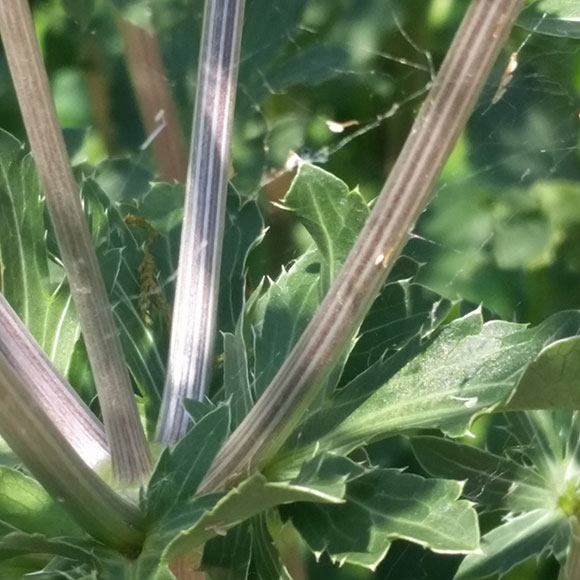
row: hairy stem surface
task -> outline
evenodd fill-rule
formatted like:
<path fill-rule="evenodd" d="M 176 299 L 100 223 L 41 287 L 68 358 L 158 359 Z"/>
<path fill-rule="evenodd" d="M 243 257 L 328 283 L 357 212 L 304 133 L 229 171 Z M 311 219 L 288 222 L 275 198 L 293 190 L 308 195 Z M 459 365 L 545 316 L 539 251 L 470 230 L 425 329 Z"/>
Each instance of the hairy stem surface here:
<path fill-rule="evenodd" d="M 473 0 L 468 10 L 398 159 L 357 241 L 336 280 L 304 333 L 266 391 L 226 443 L 216 458 L 202 486 L 203 491 L 221 489 L 263 466 L 279 448 L 294 428 L 336 361 L 353 337 L 390 271 L 418 217 L 428 201 L 429 194 L 474 106 L 478 96 L 522 6 L 522 0 Z"/>
<path fill-rule="evenodd" d="M 186 196 L 171 336 L 168 369 L 157 437 L 163 442 L 170 443 L 177 441 L 187 430 L 189 420 L 183 407 L 184 398 L 203 400 L 211 377 L 214 341 L 216 330 L 217 304 L 226 202 L 230 144 L 234 110 L 245 0 L 207 0 L 205 8 L 190 159 L 186 187 Z"/>
<path fill-rule="evenodd" d="M 0 1 L 0 32 L 32 151 L 42 182 L 46 200 L 79 319 L 97 389 L 112 458 L 114 475 L 121 481 L 141 480 L 149 472 L 151 461 L 147 443 L 141 424 L 112 311 L 82 208 L 79 193 L 71 169 L 51 94 L 48 79 L 42 61 L 27 0 Z"/>

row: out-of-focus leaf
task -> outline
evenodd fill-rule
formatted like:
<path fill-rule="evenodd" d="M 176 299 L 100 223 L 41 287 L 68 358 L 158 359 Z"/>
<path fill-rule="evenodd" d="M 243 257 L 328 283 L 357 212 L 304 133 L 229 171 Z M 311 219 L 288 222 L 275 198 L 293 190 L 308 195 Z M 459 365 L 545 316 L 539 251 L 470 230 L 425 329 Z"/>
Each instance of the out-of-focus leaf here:
<path fill-rule="evenodd" d="M 0 467 L 0 521 L 1 533 L 6 533 L 10 531 L 44 534 L 48 536 L 85 535 L 75 522 L 71 520 L 62 507 L 58 505 L 37 481 L 25 475 L 21 472 L 7 467 Z"/>
<path fill-rule="evenodd" d="M 95 7 L 95 0 L 62 0 L 65 10 L 69 17 L 79 24 L 83 29 L 87 29 L 91 21 Z"/>
<path fill-rule="evenodd" d="M 536 359 L 529 366 L 519 382 L 515 393 L 506 406 L 510 410 L 533 409 L 566 409 L 572 411 L 579 408 L 580 400 L 580 339 L 576 337 L 570 337 L 556 342 L 546 347 Z M 570 317 L 577 320 L 577 312 L 571 312 Z"/>
<path fill-rule="evenodd" d="M 548 482 L 533 468 L 521 465 L 514 461 L 468 445 L 458 443 L 448 439 L 424 436 L 412 438 L 411 442 L 413 450 L 422 467 L 433 477 L 452 479 L 465 481 L 463 493 L 468 499 L 490 510 L 503 508 L 516 512 L 530 511 L 543 508 L 550 503 L 553 493 L 549 488 Z"/>
<path fill-rule="evenodd" d="M 455 580 L 474 580 L 497 574 L 502 576 L 518 564 L 530 558 L 535 558 L 550 546 L 554 538 L 559 532 L 559 528 L 568 526 L 566 519 L 555 511 L 535 510 L 509 519 L 503 524 L 484 536 L 481 545 L 482 554 L 471 554 L 467 556 L 458 569 Z"/>
<path fill-rule="evenodd" d="M 177 504 L 185 501 L 192 497 L 211 464 L 229 432 L 230 422 L 230 413 L 228 405 L 221 405 L 198 421 L 194 425 L 181 441 L 172 449 L 165 449 L 150 480 L 146 499 L 148 516 L 152 522 L 156 521 L 163 515 L 168 512 Z"/>
<path fill-rule="evenodd" d="M 50 271 L 45 238 L 44 205 L 32 158 L 24 155 L 24 145 L 7 133 L 0 130 L 0 229 L 3 233 L 0 239 L 0 290 L 60 372 L 66 376 L 80 331 L 76 315 L 67 286 L 63 281 L 64 274 L 56 267 Z"/>
<path fill-rule="evenodd" d="M 541 33 L 556 36 L 575 38 L 580 38 L 580 9 L 576 0 L 540 0 L 525 9 L 519 19 L 518 23 L 528 29 Z"/>
<path fill-rule="evenodd" d="M 347 482 L 346 503 L 334 506 L 296 504 L 283 508 L 283 513 L 290 518 L 311 549 L 316 553 L 327 552 L 333 561 L 342 563 L 346 562 L 374 569 L 386 555 L 392 540 L 406 539 L 436 551 L 462 553 L 474 551 L 478 548 L 479 536 L 477 516 L 470 502 L 458 499 L 461 493 L 461 484 L 454 481 L 427 479 L 393 469 L 377 469 L 366 471 Z"/>
<path fill-rule="evenodd" d="M 350 55 L 341 47 L 333 46 L 315 45 L 284 61 L 281 65 L 274 68 L 267 76 L 268 86 L 275 91 L 280 91 L 296 85 L 317 85 L 335 76 L 341 71 L 346 69 L 350 60 Z"/>

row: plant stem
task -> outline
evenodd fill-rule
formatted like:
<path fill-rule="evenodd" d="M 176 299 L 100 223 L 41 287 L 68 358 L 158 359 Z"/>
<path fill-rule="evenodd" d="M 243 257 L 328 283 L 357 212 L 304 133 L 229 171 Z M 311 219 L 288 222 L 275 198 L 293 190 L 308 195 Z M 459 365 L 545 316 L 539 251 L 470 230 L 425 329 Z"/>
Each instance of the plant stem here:
<path fill-rule="evenodd" d="M 182 404 L 185 398 L 203 400 L 211 377 L 214 341 L 216 330 L 217 302 L 226 202 L 230 144 L 233 120 L 245 0 L 206 0 L 199 64 L 198 82 L 186 192 L 185 210 L 181 241 L 167 376 L 158 430 L 158 439 L 168 444 L 177 441 L 187 430 L 189 421 Z"/>
<path fill-rule="evenodd" d="M 63 137 L 59 126 L 47 76 L 42 61 L 27 0 L 0 1 L 0 31 L 33 155 L 42 181 L 48 208 L 56 235 L 94 376 L 111 453 L 114 474 L 121 481 L 141 480 L 150 470 L 151 461 L 147 443 L 140 421 L 129 376 L 123 357 L 120 341 L 88 228 L 83 213 L 80 198 L 67 155 Z"/>
<path fill-rule="evenodd" d="M 340 355 L 350 342 L 384 282 L 418 217 L 427 203 L 430 191 L 439 175 L 469 115 L 521 7 L 523 0 L 473 0 L 467 12 L 399 157 L 358 239 L 333 285 L 309 325 L 266 391 L 220 451 L 201 487 L 203 491 L 222 489 L 269 461 L 295 427 Z"/>
<path fill-rule="evenodd" d="M 161 179 L 170 182 L 176 181 L 185 182 L 187 167 L 184 138 L 180 128 L 174 102 L 168 85 L 160 49 L 154 32 L 137 25 L 122 17 L 117 17 L 118 25 L 124 41 L 127 65 L 139 108 L 142 121 L 148 135 Z"/>
<path fill-rule="evenodd" d="M 102 425 L 76 393 L 60 375 L 2 295 L 0 294 L 0 352 L 7 359 L 14 370 L 20 377 L 36 401 L 60 432 L 88 466 L 94 468 L 110 459 L 105 434 Z"/>
<path fill-rule="evenodd" d="M 55 426 L 32 394 L 33 388 L 24 377 L 20 376 L 4 352 L 0 352 L 0 433 L 26 466 L 58 502 L 62 502 L 76 520 L 93 536 L 106 544 L 124 551 L 133 551 L 142 543 L 141 520 L 139 511 L 107 486 L 83 461 Z"/>

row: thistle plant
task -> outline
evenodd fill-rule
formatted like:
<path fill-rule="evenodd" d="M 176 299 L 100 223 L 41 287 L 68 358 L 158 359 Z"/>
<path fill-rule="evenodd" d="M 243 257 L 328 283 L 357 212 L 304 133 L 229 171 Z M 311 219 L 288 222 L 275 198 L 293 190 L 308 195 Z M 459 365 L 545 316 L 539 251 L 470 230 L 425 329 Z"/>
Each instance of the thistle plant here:
<path fill-rule="evenodd" d="M 146 579 L 225 578 L 290 578 L 282 539 L 288 532 L 317 556 L 373 570 L 386 558 L 393 541 L 403 539 L 438 553 L 466 556 L 449 578 L 475 578 L 504 573 L 543 550 L 557 556 L 562 580 L 576 578 L 580 562 L 577 357 L 580 313 L 559 312 L 534 326 L 485 318 L 482 308 L 467 310 L 418 283 L 418 263 L 400 256 L 491 74 L 498 74 L 503 97 L 515 68 L 504 48 L 524 0 L 472 0 L 379 195 L 370 205 L 360 193 L 320 167 L 299 159 L 280 206 L 305 227 L 311 245 L 276 277 L 253 285 L 246 280 L 250 253 L 266 234 L 257 201 L 229 185 L 238 78 L 244 66 L 242 37 L 260 30 L 261 2 L 205 0 L 187 176 L 182 188 L 181 138 L 153 27 L 164 22 L 154 11 L 147 31 L 131 22 L 131 3 L 115 2 L 114 17 L 124 36 L 133 83 L 151 144 L 162 135 L 153 153 L 161 179 L 140 195 L 120 201 L 102 190 L 97 167 L 71 166 L 27 1 L 0 4 L 0 33 L 31 151 L 7 133 L 0 134 L 0 263 L 2 267 L 0 306 L 0 434 L 12 451 L 12 464 L 0 468 L 0 570 L 7 577 Z M 374 463 L 364 452 L 371 444 L 406 435 L 423 474 Z M 499 450 L 483 450 L 457 441 L 484 414 L 506 433 Z M 575 19 L 557 2 L 531 27 L 535 33 L 547 22 L 571 23 Z M 479 511 L 503 510 L 507 517 L 480 538 Z M 168 110 L 170 125 L 150 125 L 154 110 Z M 277 77 L 296 78 L 301 53 Z M 300 22 L 300 10 L 288 5 L 286 16 Z"/>

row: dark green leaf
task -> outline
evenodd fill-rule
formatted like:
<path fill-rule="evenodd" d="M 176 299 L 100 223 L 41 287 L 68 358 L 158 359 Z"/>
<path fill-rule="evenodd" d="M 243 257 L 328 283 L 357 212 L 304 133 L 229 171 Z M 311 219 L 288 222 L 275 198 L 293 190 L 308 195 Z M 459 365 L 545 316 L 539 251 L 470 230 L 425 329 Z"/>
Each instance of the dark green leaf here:
<path fill-rule="evenodd" d="M 232 529 L 223 537 L 214 538 L 207 543 L 204 549 L 202 563 L 202 568 L 208 580 L 246 580 L 248 576 L 252 553 L 253 533 L 249 522 L 245 522 Z"/>
<path fill-rule="evenodd" d="M 198 421 L 178 444 L 172 449 L 165 449 L 150 480 L 147 495 L 147 513 L 151 522 L 157 521 L 160 517 L 170 511 L 174 506 L 191 498 L 197 489 L 229 432 L 230 417 L 229 406 L 221 405 Z"/>
<path fill-rule="evenodd" d="M 8 133 L 0 132 L 0 228 L 3 234 L 0 240 L 0 290 L 61 373 L 67 375 L 74 348 L 80 332 L 77 319 L 67 286 L 62 282 L 63 274 L 58 266 L 50 270 L 45 240 L 44 206 L 32 158 L 24 155 L 24 146 Z"/>
<path fill-rule="evenodd" d="M 433 437 L 415 437 L 411 439 L 413 451 L 422 466 L 432 477 L 465 480 L 464 495 L 473 502 L 491 510 L 504 508 L 516 512 L 530 511 L 544 507 L 549 504 L 553 495 L 546 480 L 532 468 L 521 465 L 514 461 L 471 446 L 446 439 Z"/>
<path fill-rule="evenodd" d="M 413 428 L 439 428 L 451 436 L 458 436 L 465 433 L 474 417 L 491 410 L 509 398 L 527 367 L 549 343 L 577 333 L 579 313 L 557 314 L 536 327 L 527 329 L 522 325 L 498 321 L 494 321 L 484 324 L 480 312 L 476 311 L 449 324 L 427 348 L 388 380 L 391 360 L 379 361 L 357 380 L 364 382 L 365 393 L 377 389 L 373 394 L 362 399 L 356 384 L 346 387 L 337 398 L 337 408 L 344 407 L 341 412 L 352 410 L 351 414 L 332 432 L 320 441 L 321 449 L 351 449 L 378 438 Z M 381 386 L 381 375 L 384 370 L 387 382 Z"/>
<path fill-rule="evenodd" d="M 458 482 L 442 480 L 431 480 L 392 469 L 378 469 L 367 471 L 347 483 L 346 503 L 334 506 L 296 504 L 283 509 L 315 553 L 327 552 L 334 562 L 347 562 L 374 569 L 385 556 L 392 540 L 405 539 L 437 551 L 463 553 L 477 549 L 479 538 L 477 516 L 469 501 L 457 500 L 461 493 L 461 486 Z"/>

